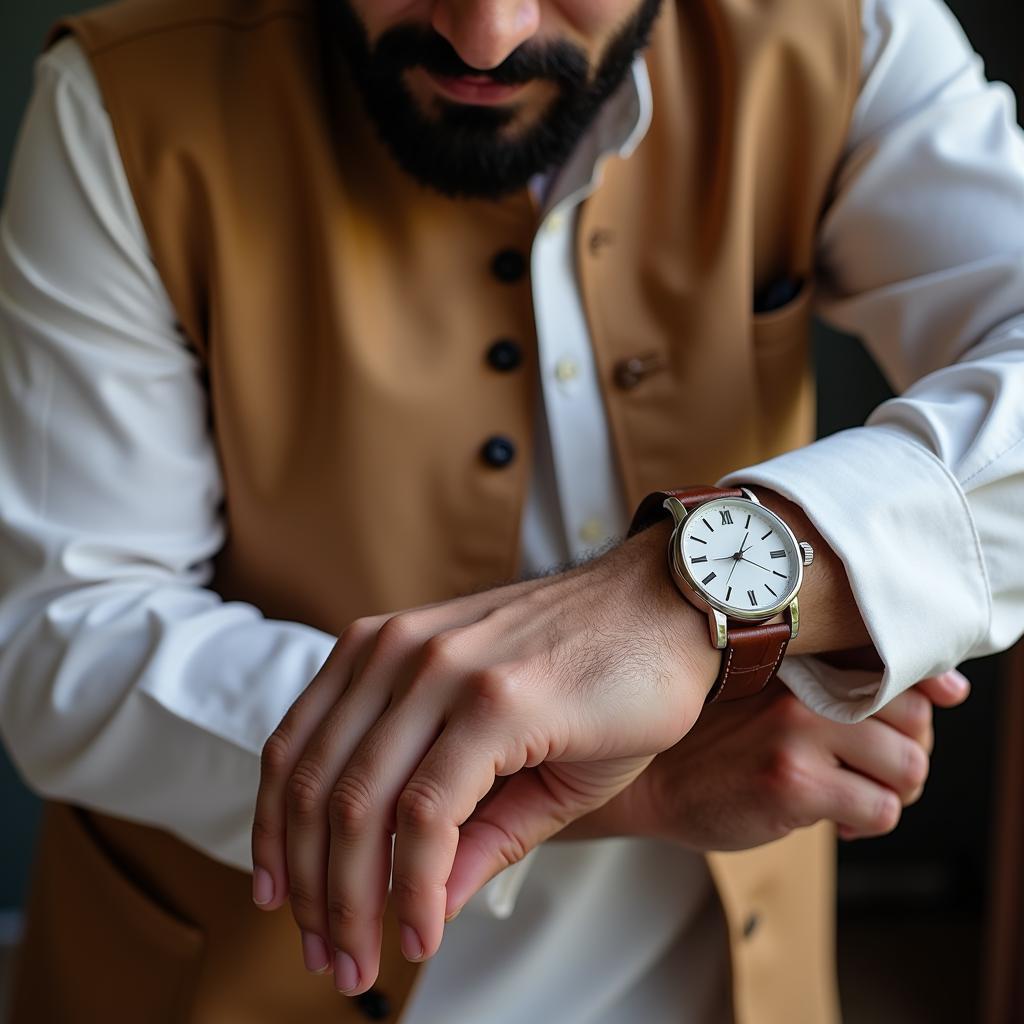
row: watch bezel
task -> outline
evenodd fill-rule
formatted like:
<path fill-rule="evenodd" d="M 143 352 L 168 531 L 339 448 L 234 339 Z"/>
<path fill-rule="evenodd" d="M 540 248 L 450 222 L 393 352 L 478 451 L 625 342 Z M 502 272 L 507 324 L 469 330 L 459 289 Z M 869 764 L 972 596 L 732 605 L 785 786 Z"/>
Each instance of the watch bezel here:
<path fill-rule="evenodd" d="M 763 623 L 785 611 L 797 598 L 802 586 L 804 569 L 799 542 L 792 530 L 784 520 L 770 508 L 746 498 L 716 496 L 687 511 L 687 515 L 677 523 L 670 539 L 670 562 L 673 576 L 677 585 L 681 584 L 702 603 L 722 613 L 731 619 L 747 622 Z M 790 540 L 797 557 L 797 578 L 794 588 L 774 606 L 747 611 L 715 598 L 704 590 L 689 569 L 682 548 L 682 534 L 689 519 L 703 509 L 724 502 L 748 506 L 758 514 L 770 518 Z"/>

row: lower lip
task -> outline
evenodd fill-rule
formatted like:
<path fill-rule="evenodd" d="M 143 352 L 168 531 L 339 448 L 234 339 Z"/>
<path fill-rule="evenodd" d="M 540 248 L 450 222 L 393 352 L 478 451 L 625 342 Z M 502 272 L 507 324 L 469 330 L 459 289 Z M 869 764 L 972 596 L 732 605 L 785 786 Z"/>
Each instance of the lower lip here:
<path fill-rule="evenodd" d="M 520 93 L 524 87 L 521 83 L 510 85 L 497 83 L 485 77 L 477 78 L 439 76 L 428 72 L 428 77 L 442 93 L 459 102 L 480 105 L 495 105 L 507 102 Z"/>

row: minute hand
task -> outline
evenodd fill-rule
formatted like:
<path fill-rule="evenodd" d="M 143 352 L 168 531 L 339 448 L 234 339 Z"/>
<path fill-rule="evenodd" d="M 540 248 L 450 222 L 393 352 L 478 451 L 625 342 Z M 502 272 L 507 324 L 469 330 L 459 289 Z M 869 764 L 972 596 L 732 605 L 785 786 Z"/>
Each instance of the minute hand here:
<path fill-rule="evenodd" d="M 744 557 L 740 559 L 751 564 L 752 564 L 766 572 L 773 572 L 773 571 L 757 563 L 750 559 Z"/>

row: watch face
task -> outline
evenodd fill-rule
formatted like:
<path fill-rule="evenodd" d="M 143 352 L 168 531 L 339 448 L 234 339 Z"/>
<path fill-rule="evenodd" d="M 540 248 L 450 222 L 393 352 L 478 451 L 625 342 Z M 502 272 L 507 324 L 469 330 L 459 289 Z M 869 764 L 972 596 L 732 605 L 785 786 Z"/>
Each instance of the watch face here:
<path fill-rule="evenodd" d="M 714 607 L 730 616 L 746 619 L 763 619 L 775 615 L 790 603 L 802 582 L 802 554 L 791 531 L 781 519 L 763 506 L 742 498 L 722 498 L 706 503 L 689 514 L 677 534 L 675 553 L 676 566 L 693 589 Z"/>

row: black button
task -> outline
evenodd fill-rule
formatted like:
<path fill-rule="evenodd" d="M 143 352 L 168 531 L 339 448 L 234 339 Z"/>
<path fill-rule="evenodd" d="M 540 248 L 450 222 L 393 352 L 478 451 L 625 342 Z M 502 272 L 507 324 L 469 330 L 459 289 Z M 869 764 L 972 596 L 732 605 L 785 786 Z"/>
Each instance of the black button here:
<path fill-rule="evenodd" d="M 743 938 L 750 939 L 759 928 L 761 921 L 760 915 L 755 912 L 750 914 L 745 923 L 743 929 Z"/>
<path fill-rule="evenodd" d="M 494 258 L 491 267 L 494 276 L 501 282 L 510 284 L 519 281 L 526 273 L 526 261 L 524 257 L 519 251 L 511 249 L 501 250 Z"/>
<path fill-rule="evenodd" d="M 492 368 L 501 372 L 509 372 L 518 368 L 522 362 L 522 350 L 520 344 L 513 340 L 504 338 L 496 341 L 491 345 L 487 353 L 487 360 Z"/>
<path fill-rule="evenodd" d="M 354 999 L 362 1014 L 371 1020 L 384 1020 L 391 1014 L 390 1002 L 386 995 L 378 990 L 372 988 Z"/>
<path fill-rule="evenodd" d="M 500 436 L 494 436 L 486 441 L 481 451 L 482 457 L 486 463 L 495 468 L 504 468 L 513 462 L 516 452 L 514 443 L 510 439 Z"/>

